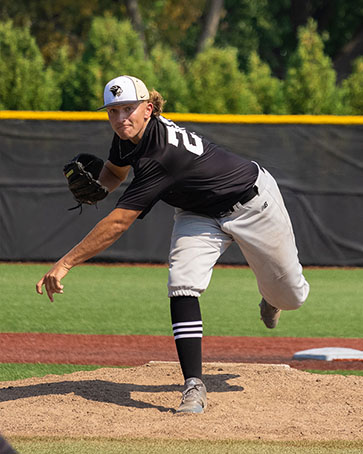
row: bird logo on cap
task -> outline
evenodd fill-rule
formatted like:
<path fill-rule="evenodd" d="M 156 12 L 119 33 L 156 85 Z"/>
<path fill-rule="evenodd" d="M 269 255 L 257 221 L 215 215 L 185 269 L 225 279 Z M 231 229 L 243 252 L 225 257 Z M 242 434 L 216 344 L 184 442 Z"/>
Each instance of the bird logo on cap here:
<path fill-rule="evenodd" d="M 110 86 L 110 90 L 114 97 L 117 97 L 121 95 L 123 91 L 120 86 L 116 85 L 115 85 L 111 87 Z"/>

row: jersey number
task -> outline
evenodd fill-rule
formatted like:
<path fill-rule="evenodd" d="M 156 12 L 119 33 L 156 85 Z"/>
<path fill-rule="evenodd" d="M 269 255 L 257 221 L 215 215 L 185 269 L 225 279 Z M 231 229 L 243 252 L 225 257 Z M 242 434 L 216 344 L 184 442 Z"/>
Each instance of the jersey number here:
<path fill-rule="evenodd" d="M 200 156 L 203 152 L 203 146 L 202 139 L 194 133 L 188 133 L 185 129 L 177 127 L 174 123 L 172 127 L 166 123 L 168 134 L 168 143 L 178 148 L 180 142 L 180 138 L 181 138 L 184 146 L 188 151 L 193 153 Z M 194 143 L 191 142 L 191 138 L 192 140 Z"/>

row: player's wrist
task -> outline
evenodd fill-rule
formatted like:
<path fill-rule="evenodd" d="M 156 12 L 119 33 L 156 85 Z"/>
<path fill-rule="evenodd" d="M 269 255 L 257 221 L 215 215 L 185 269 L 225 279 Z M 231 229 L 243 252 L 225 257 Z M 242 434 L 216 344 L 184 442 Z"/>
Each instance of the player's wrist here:
<path fill-rule="evenodd" d="M 56 263 L 56 267 L 63 270 L 67 273 L 69 271 L 75 266 L 76 266 L 76 263 L 73 263 L 72 259 L 65 256 Z"/>

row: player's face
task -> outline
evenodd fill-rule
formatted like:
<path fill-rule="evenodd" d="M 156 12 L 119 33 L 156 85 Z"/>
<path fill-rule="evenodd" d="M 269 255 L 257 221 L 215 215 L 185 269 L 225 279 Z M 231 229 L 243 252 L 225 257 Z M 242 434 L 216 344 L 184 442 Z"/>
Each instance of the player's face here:
<path fill-rule="evenodd" d="M 146 101 L 122 105 L 118 105 L 107 108 L 108 117 L 112 128 L 117 135 L 123 140 L 129 140 L 137 144 L 141 139 L 147 124 L 150 119 L 152 113 L 153 105 Z"/>

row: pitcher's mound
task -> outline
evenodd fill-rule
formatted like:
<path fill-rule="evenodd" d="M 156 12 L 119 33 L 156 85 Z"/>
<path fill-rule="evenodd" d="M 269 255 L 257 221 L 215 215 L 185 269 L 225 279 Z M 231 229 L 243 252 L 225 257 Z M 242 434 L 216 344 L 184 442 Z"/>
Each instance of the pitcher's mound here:
<path fill-rule="evenodd" d="M 143 366 L 128 369 L 104 368 L 87 372 L 78 372 L 62 376 L 53 375 L 10 382 L 0 382 L 0 427 L 4 435 L 83 437 L 141 437 L 146 438 L 215 439 L 312 440 L 363 440 L 363 435 L 361 423 L 363 416 L 363 377 L 312 374 L 281 365 L 208 363 L 203 367 L 204 379 L 208 392 L 208 407 L 204 415 L 176 415 L 175 410 L 180 402 L 183 380 L 178 363 L 150 363 Z"/>

